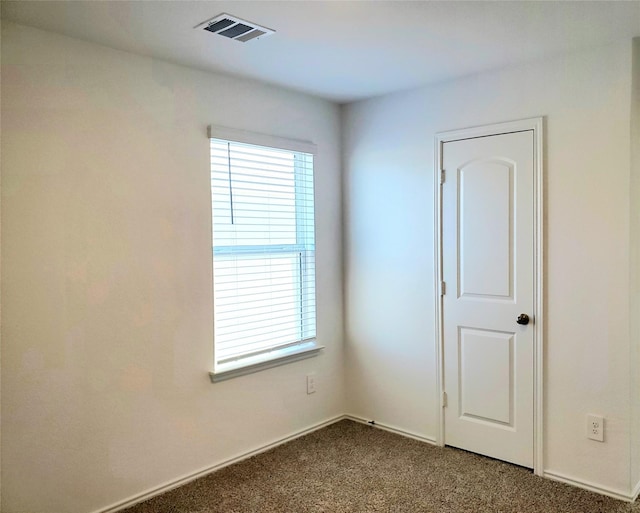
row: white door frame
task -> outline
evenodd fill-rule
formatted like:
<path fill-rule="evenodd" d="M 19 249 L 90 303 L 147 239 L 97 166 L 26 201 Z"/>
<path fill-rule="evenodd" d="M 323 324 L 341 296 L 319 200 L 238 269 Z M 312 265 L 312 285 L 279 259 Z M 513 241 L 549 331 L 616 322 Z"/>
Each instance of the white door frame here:
<path fill-rule="evenodd" d="M 443 272 L 442 243 L 442 157 L 443 143 L 464 139 L 532 130 L 534 134 L 534 296 L 533 328 L 534 338 L 534 473 L 542 477 L 544 466 L 543 439 L 543 311 L 543 257 L 544 253 L 543 240 L 543 135 L 544 119 L 541 117 L 437 133 L 435 137 L 434 197 L 435 211 L 434 219 L 435 249 L 436 317 L 435 327 L 436 333 L 436 375 L 438 396 L 436 417 L 437 421 L 436 443 L 441 446 L 445 446 L 444 415 L 444 384 L 443 380 L 444 364 L 443 309 L 441 287 Z"/>

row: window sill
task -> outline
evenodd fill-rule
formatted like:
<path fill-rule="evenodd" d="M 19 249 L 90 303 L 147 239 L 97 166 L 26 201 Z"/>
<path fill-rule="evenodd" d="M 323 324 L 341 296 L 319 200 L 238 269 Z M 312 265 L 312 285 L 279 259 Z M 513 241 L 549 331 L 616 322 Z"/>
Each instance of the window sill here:
<path fill-rule="evenodd" d="M 211 382 L 215 383 L 264 370 L 297 361 L 317 356 L 325 346 L 318 346 L 314 344 L 304 344 L 297 347 L 280 350 L 275 351 L 266 356 L 263 355 L 260 360 L 250 359 L 246 359 L 256 363 L 243 362 L 241 361 L 220 366 L 219 370 L 209 373 Z"/>

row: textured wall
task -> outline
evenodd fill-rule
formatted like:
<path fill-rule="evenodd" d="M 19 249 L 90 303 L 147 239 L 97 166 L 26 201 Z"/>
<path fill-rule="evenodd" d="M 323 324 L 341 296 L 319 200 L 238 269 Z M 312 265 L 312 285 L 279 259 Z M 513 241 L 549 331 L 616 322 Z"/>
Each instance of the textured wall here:
<path fill-rule="evenodd" d="M 632 83 L 631 106 L 631 166 L 630 195 L 631 216 L 630 229 L 631 254 L 630 263 L 630 303 L 631 309 L 630 320 L 631 347 L 630 357 L 632 376 L 631 401 L 632 415 L 632 462 L 631 487 L 640 487 L 640 317 L 640 38 L 634 38 L 632 45 Z"/>
<path fill-rule="evenodd" d="M 339 108 L 328 102 L 252 82 L 204 73 L 25 27 L 6 24 L 2 34 L 2 315 L 2 381 L 3 513 L 88 513 L 263 445 L 343 413 Z M 312 141 L 318 145 L 316 164 L 317 209 L 318 339 L 327 349 L 318 357 L 212 385 L 207 374 L 212 368 L 211 238 L 208 123 Z M 316 371 L 319 391 L 311 396 L 306 395 L 305 374 Z"/>
<path fill-rule="evenodd" d="M 627 494 L 629 487 L 629 266 L 630 44 L 621 44 L 351 104 L 343 112 L 345 195 L 345 245 L 347 385 L 349 412 L 428 437 L 435 437 L 437 404 L 435 374 L 434 326 L 433 141 L 436 132 L 537 116 L 546 116 L 545 210 L 545 324 L 545 470 Z M 586 440 L 586 413 L 599 413 L 607 418 L 606 444 Z"/>

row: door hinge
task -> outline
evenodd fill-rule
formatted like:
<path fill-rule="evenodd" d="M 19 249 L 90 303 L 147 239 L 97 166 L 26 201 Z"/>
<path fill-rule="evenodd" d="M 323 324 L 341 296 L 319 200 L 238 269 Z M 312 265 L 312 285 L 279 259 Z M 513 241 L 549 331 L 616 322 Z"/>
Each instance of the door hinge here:
<path fill-rule="evenodd" d="M 448 401 L 447 394 L 446 392 L 442 392 L 442 406 L 443 408 L 448 406 Z"/>
<path fill-rule="evenodd" d="M 446 179 L 446 171 L 443 169 L 441 169 L 440 172 L 440 184 L 441 184 L 445 183 Z"/>
<path fill-rule="evenodd" d="M 440 295 L 442 296 L 446 295 L 446 283 L 445 281 L 441 281 L 440 286 Z"/>

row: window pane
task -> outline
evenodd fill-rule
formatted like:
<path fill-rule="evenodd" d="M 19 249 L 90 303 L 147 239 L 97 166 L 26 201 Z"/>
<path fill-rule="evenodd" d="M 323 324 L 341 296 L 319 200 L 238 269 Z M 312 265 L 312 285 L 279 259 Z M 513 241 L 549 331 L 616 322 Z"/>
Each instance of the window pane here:
<path fill-rule="evenodd" d="M 294 153 L 231 143 L 221 143 L 212 152 L 212 185 L 214 233 L 214 245 L 221 246 L 260 244 L 296 244 L 296 191 Z"/>
<path fill-rule="evenodd" d="M 218 280 L 214 288 L 216 307 L 215 330 L 217 357 L 219 361 L 233 356 L 264 350 L 274 345 L 288 344 L 301 339 L 300 327 L 301 306 L 300 297 L 300 270 L 298 253 L 274 256 L 254 257 L 222 257 L 214 260 L 214 272 Z"/>
<path fill-rule="evenodd" d="M 315 251 L 314 228 L 313 155 L 211 139 L 211 179 L 214 255 L 214 336 L 216 365 L 268 352 L 315 338 Z"/>

